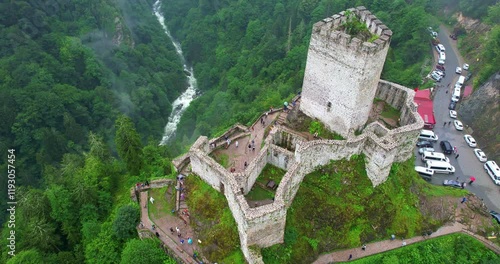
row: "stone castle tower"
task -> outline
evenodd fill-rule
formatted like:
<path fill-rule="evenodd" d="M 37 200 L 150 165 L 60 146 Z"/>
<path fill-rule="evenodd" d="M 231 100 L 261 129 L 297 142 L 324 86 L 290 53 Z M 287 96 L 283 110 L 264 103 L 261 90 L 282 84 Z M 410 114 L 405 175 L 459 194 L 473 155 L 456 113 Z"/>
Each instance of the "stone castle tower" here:
<path fill-rule="evenodd" d="M 329 129 L 338 133 L 345 137 L 356 130 L 363 127 L 368 120 L 388 49 L 392 32 L 379 20 L 364 7 L 358 7 L 350 9 L 318 22 L 314 25 L 309 47 L 304 77 L 300 110 L 309 116 L 316 118 L 325 124 Z M 366 25 L 371 34 L 379 36 L 374 42 L 364 42 L 355 36 L 344 33 L 343 28 L 349 15 Z"/>
<path fill-rule="evenodd" d="M 424 123 L 417 111 L 417 107 L 413 99 L 416 92 L 397 84 L 379 79 L 388 49 L 392 32 L 364 7 L 357 7 L 325 19 L 314 25 L 307 61 L 302 96 L 297 96 L 294 100 L 299 100 L 299 109 L 306 114 L 320 120 L 332 130 L 344 136 L 346 140 L 334 140 L 322 138 L 311 138 L 295 131 L 283 121 L 279 121 L 280 113 L 271 127 L 268 135 L 263 137 L 261 148 L 241 171 L 232 171 L 218 163 L 212 156 L 213 151 L 224 148 L 228 138 L 234 141 L 249 142 L 255 135 L 252 129 L 263 118 L 267 117 L 266 112 L 262 114 L 251 127 L 236 124 L 218 137 L 210 139 L 201 135 L 186 154 L 172 161 L 179 172 L 190 166 L 192 172 L 225 196 L 238 227 L 241 249 L 248 263 L 253 264 L 264 264 L 259 248 L 265 248 L 284 241 L 287 211 L 291 206 L 304 178 L 319 167 L 336 160 L 349 159 L 354 155 L 364 154 L 366 174 L 375 187 L 385 182 L 389 176 L 391 167 L 394 162 L 401 162 L 413 157 L 415 143 Z M 273 202 L 256 206 L 254 201 L 249 201 L 246 196 L 253 187 L 267 163 L 286 171 L 275 190 Z M 376 119 L 366 125 L 374 98 L 380 99 L 400 112 L 397 127 L 387 127 Z M 339 31 L 349 14 L 353 14 L 366 25 L 371 34 L 379 36 L 374 42 L 363 42 L 359 39 Z M 360 133 L 353 132 L 362 127 Z M 282 111 L 278 109 L 271 114 Z"/>

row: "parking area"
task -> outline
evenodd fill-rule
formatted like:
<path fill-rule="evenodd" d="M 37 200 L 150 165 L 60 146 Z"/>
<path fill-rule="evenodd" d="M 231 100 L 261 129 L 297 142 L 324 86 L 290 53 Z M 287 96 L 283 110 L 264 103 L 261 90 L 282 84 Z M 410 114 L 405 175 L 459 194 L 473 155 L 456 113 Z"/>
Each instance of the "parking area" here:
<path fill-rule="evenodd" d="M 447 74 L 440 81 L 441 86 L 437 90 L 433 99 L 434 105 L 434 115 L 436 120 L 436 124 L 433 130 L 439 137 L 438 141 L 433 145 L 436 151 L 442 152 L 439 142 L 446 140 L 450 142 L 453 147 L 456 147 L 458 156 L 452 153 L 448 155 L 450 162 L 455 168 L 455 173 L 450 175 L 446 174 L 434 174 L 431 183 L 441 185 L 445 179 L 452 180 L 457 179 L 468 182 L 471 176 L 475 177 L 474 184 L 464 187 L 481 198 L 490 210 L 500 211 L 500 186 L 495 185 L 493 181 L 485 171 L 483 167 L 484 163 L 479 161 L 474 152 L 475 147 L 470 147 L 463 137 L 467 134 L 473 134 L 473 128 L 469 127 L 467 123 L 463 123 L 463 130 L 457 130 L 454 124 L 454 120 L 460 120 L 460 107 L 457 108 L 457 119 L 451 117 L 448 109 L 453 95 L 454 85 L 458 81 L 459 77 L 467 74 L 467 70 L 463 68 L 464 61 L 459 57 L 456 46 L 456 40 L 450 39 L 448 30 L 442 26 L 437 34 L 441 44 L 446 49 L 446 59 L 444 64 Z M 417 147 L 416 154 L 416 166 L 425 166 L 421 160 Z M 461 68 L 461 74 L 456 73 L 457 67 Z M 435 47 L 433 52 L 438 53 Z M 479 144 L 476 148 L 482 148 Z"/>

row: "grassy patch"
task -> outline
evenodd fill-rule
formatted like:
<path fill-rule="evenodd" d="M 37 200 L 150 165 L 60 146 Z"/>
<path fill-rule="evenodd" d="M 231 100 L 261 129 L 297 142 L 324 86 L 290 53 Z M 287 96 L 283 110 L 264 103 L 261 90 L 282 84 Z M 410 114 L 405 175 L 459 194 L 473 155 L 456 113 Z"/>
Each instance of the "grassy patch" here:
<path fill-rule="evenodd" d="M 394 120 L 398 120 L 401 114 L 400 113 L 397 109 L 388 104 L 384 102 L 384 109 L 381 113 L 381 116 L 385 118 L 389 118 Z"/>
<path fill-rule="evenodd" d="M 202 248 L 203 255 L 213 262 L 219 262 L 224 259 L 237 257 L 235 256 L 241 253 L 238 233 L 236 223 L 228 206 L 226 199 L 223 194 L 219 193 L 207 184 L 196 175 L 189 175 L 185 181 L 186 189 L 190 198 L 186 201 L 191 211 L 191 218 L 194 230 L 196 230 L 197 236 L 203 241 Z"/>
<path fill-rule="evenodd" d="M 316 132 L 319 137 L 327 139 L 338 140 L 344 140 L 344 138 L 340 135 L 327 129 L 323 123 L 319 121 L 311 121 L 309 127 L 309 132 L 314 135 Z"/>
<path fill-rule="evenodd" d="M 351 263 L 357 264 L 380 263 L 468 263 L 500 263 L 500 256 L 491 251 L 480 242 L 470 236 L 463 234 L 452 234 L 428 240 L 419 243 L 413 244 L 387 252 L 366 257 L 358 260 L 351 261 Z"/>
<path fill-rule="evenodd" d="M 227 154 L 217 153 L 216 155 L 214 151 L 210 156 L 211 157 L 222 166 L 225 168 L 229 168 L 230 164 L 229 163 L 229 157 Z"/>
<path fill-rule="evenodd" d="M 274 191 L 272 191 L 266 188 L 264 188 L 258 185 L 257 185 L 252 188 L 252 189 L 246 196 L 247 199 L 253 201 L 259 201 L 263 200 L 272 199 L 275 195 Z"/>
<path fill-rule="evenodd" d="M 419 206 L 420 200 L 426 195 L 458 195 L 457 190 L 436 186 L 432 186 L 420 178 L 414 171 L 414 163 L 412 159 L 403 163 L 393 164 L 388 180 L 374 189 L 366 174 L 364 156 L 354 156 L 349 160 L 333 161 L 305 177 L 287 214 L 285 233 L 285 243 L 262 249 L 263 256 L 265 263 L 312 263 L 320 253 L 347 248 L 359 247 L 363 243 L 385 239 L 392 234 L 402 237 L 412 237 L 430 229 L 434 231 L 443 222 L 422 215 Z"/>
<path fill-rule="evenodd" d="M 151 189 L 149 191 L 149 197 L 153 197 L 155 199 L 153 204 L 148 202 L 148 212 L 150 217 L 154 219 L 158 219 L 166 216 L 171 214 L 171 210 L 175 208 L 175 195 L 167 195 L 167 191 L 170 186 L 164 186 L 166 187 Z"/>
<path fill-rule="evenodd" d="M 286 171 L 279 168 L 270 164 L 266 164 L 260 175 L 257 177 L 256 182 L 252 188 L 252 189 L 246 196 L 247 200 L 256 201 L 270 199 L 274 198 L 275 194 L 275 191 L 268 188 L 266 186 L 269 181 L 272 180 L 278 185 L 286 172 Z"/>
<path fill-rule="evenodd" d="M 468 194 L 469 193 L 467 190 L 463 189 L 459 189 L 441 186 L 439 186 L 431 184 L 427 184 L 422 190 L 425 195 L 434 197 L 451 196 L 458 197 L 462 197 Z"/>
<path fill-rule="evenodd" d="M 428 80 L 422 84 L 419 88 L 419 90 L 423 90 L 428 89 L 435 86 L 437 84 L 434 81 L 429 79 L 430 80 Z"/>

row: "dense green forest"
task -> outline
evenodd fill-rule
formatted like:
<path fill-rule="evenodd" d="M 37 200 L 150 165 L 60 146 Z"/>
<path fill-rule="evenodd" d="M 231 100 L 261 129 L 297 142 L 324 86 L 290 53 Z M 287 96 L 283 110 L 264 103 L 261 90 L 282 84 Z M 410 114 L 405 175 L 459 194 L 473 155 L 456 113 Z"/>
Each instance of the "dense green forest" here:
<path fill-rule="evenodd" d="M 0 3 L 0 41 L 0 123 L 0 149 L 6 158 L 7 149 L 16 149 L 16 185 L 43 186 L 41 175 L 48 165 L 57 166 L 65 153 L 80 154 L 89 150 L 88 133 L 92 132 L 103 137 L 113 150 L 114 121 L 119 113 L 125 113 L 133 119 L 143 140 L 152 137 L 159 140 L 171 110 L 171 103 L 186 87 L 186 80 L 178 57 L 171 43 L 151 13 L 151 6 L 145 1 L 99 1 L 9 1 Z M 6 184 L 0 186 L 1 193 L 6 193 Z M 2 212 L 4 208 L 5 196 L 2 195 Z M 2 183 L 7 175 L 2 173 Z M 7 167 L 1 166 L 3 172 Z"/>
<path fill-rule="evenodd" d="M 152 0 L 102 0 L 96 1 L 42 0 L 14 0 L 0 2 L 0 150 L 4 158 L 0 160 L 0 193 L 7 194 L 7 150 L 15 149 L 15 159 L 10 159 L 15 167 L 17 208 L 16 215 L 16 256 L 7 263 L 136 263 L 138 254 L 150 257 L 149 263 L 172 262 L 158 247 L 157 241 L 139 241 L 134 231 L 139 211 L 136 205 L 130 202 L 128 190 L 135 182 L 172 174 L 170 158 L 185 151 L 198 135 L 214 135 L 236 122 L 248 123 L 271 106 L 276 106 L 300 91 L 311 28 L 314 22 L 350 7 L 364 5 L 379 17 L 394 33 L 382 78 L 412 87 L 420 84 L 422 66 L 429 54 L 429 35 L 425 28 L 438 24 L 431 18 L 446 2 L 426 0 L 410 1 L 382 0 L 312 0 L 248 1 L 208 0 L 164 1 L 162 6 L 169 26 L 174 36 L 180 40 L 188 62 L 193 64 L 202 94 L 182 116 L 176 139 L 166 147 L 157 146 L 171 110 L 171 103 L 187 86 L 181 63 L 170 41 L 152 14 Z M 452 3 L 477 18 L 488 14 L 488 21 L 496 26 L 493 40 L 499 40 L 498 5 L 488 8 L 492 1 L 470 1 L 460 0 Z M 498 68 L 499 45 L 490 38 L 484 61 Z M 9 258 L 8 249 L 2 245 L 0 263 L 6 263 Z M 2 195 L 0 209 L 6 213 L 6 195 Z M 2 241 L 7 241 L 9 228 L 2 228 Z M 5 226 L 5 213 L 0 215 L 0 222 Z"/>
<path fill-rule="evenodd" d="M 218 132 L 236 122 L 248 123 L 261 112 L 272 106 L 281 105 L 284 99 L 288 99 L 301 89 L 303 74 L 312 24 L 326 17 L 351 7 L 364 5 L 379 17 L 394 33 L 383 73 L 382 78 L 411 87 L 420 86 L 422 66 L 426 57 L 430 56 L 429 47 L 430 37 L 426 29 L 432 22 L 431 12 L 436 8 L 435 1 L 425 0 L 408 2 L 398 1 L 296 0 L 285 0 L 273 2 L 264 0 L 250 1 L 243 0 L 237 1 L 179 1 L 165 0 L 164 9 L 165 17 L 173 33 L 181 42 L 187 58 L 193 63 L 199 86 L 205 94 L 194 102 L 183 116 L 178 127 L 178 137 L 176 143 L 179 147 L 185 145 L 200 135 L 211 135 Z"/>

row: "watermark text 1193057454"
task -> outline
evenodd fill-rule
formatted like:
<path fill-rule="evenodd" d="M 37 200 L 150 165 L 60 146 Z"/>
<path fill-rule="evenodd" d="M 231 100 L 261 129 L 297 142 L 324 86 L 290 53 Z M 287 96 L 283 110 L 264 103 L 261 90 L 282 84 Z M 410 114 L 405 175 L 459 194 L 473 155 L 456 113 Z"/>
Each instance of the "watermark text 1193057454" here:
<path fill-rule="evenodd" d="M 15 149 L 8 149 L 7 158 L 7 172 L 8 176 L 7 185 L 7 190 L 8 199 L 7 203 L 8 207 L 7 208 L 8 214 L 7 227 L 9 230 L 7 241 L 7 246 L 9 249 L 8 254 L 11 256 L 15 256 L 16 246 L 16 235 L 15 231 L 16 223 L 16 207 L 17 203 L 16 198 L 16 174 L 15 159 L 16 161 Z"/>

